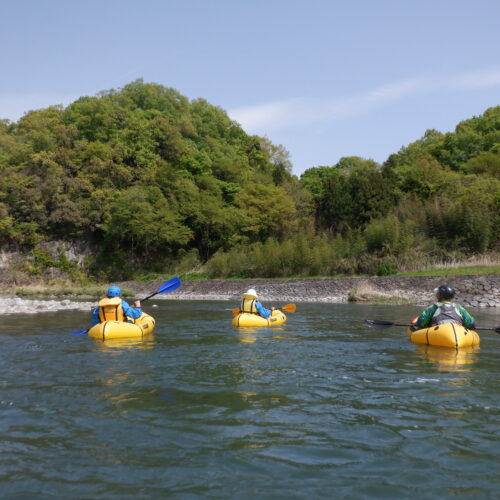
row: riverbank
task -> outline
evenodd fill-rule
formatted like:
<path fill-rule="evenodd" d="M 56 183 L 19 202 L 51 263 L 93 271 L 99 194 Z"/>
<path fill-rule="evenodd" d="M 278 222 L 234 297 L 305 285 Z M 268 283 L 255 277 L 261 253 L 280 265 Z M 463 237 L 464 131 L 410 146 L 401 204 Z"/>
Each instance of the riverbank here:
<path fill-rule="evenodd" d="M 212 280 L 183 280 L 180 288 L 173 292 L 155 295 L 154 300 L 212 300 L 229 301 L 235 304 L 239 303 L 242 293 L 249 288 L 255 288 L 261 300 L 267 305 L 282 305 L 289 302 L 343 303 L 352 302 L 403 304 L 427 305 L 434 300 L 433 289 L 443 283 L 448 283 L 457 290 L 456 301 L 466 307 L 500 307 L 500 275 L 391 277 L 300 279 Z M 82 294 L 45 290 L 39 286 L 30 294 L 32 298 L 12 297 L 8 290 L 4 290 L 0 299 L 0 314 L 50 312 L 69 309 L 88 311 L 96 305 L 102 287 L 92 287 L 96 297 L 89 295 L 89 288 Z M 160 287 L 164 281 L 140 282 L 130 281 L 118 283 L 127 294 L 127 299 L 134 297 L 138 298 L 148 296 Z M 39 299 L 46 296 L 47 300 Z"/>
<path fill-rule="evenodd" d="M 183 280 L 181 288 L 168 294 L 157 295 L 154 299 L 175 300 L 222 300 L 238 302 L 243 292 L 250 288 L 255 288 L 262 302 L 322 302 L 343 303 L 351 301 L 356 302 L 375 302 L 410 303 L 420 305 L 428 304 L 434 300 L 433 290 L 441 284 L 448 283 L 457 290 L 456 301 L 467 307 L 500 307 L 500 275 L 495 275 L 386 277 L 352 278 L 293 279 L 216 280 Z M 120 283 L 121 286 L 134 292 L 136 296 L 148 295 L 161 286 L 161 280 L 147 283 L 129 282 Z"/>

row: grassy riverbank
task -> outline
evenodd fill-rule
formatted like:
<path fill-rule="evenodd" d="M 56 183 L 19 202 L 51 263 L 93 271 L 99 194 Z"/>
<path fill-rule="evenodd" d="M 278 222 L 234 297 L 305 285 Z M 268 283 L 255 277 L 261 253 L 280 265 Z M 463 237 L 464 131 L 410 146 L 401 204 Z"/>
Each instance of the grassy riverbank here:
<path fill-rule="evenodd" d="M 48 298 L 70 298 L 95 299 L 102 296 L 105 292 L 107 288 L 108 284 L 78 284 L 74 283 L 54 284 L 38 284 L 16 287 L 6 287 L 0 284 L 0 295 L 6 297 L 16 296 L 24 298 L 39 298 L 43 297 Z M 133 297 L 135 293 L 131 290 L 123 287 L 122 292 L 124 297 Z"/>
<path fill-rule="evenodd" d="M 485 265 L 479 265 L 477 266 L 449 267 L 436 268 L 429 270 L 416 271 L 410 272 L 398 273 L 394 276 L 404 276 L 408 277 L 415 276 L 452 276 L 475 275 L 481 275 L 500 274 L 500 265 L 493 265 L 489 266 Z"/>
<path fill-rule="evenodd" d="M 465 265 L 455 264 L 450 264 L 428 269 L 404 272 L 396 273 L 390 275 L 397 277 L 428 276 L 452 276 L 475 275 L 489 275 L 500 274 L 500 265 L 496 263 L 490 264 Z M 346 273 L 326 276 L 323 275 L 311 276 L 291 275 L 286 278 L 268 278 L 269 280 L 278 279 L 312 279 L 337 278 L 341 279 L 346 278 L 368 278 L 372 276 L 365 274 L 347 275 Z M 212 279 L 209 274 L 202 272 L 180 274 L 181 279 L 196 280 L 207 280 Z M 148 281 L 162 279 L 162 276 L 152 275 L 146 275 L 136 281 Z M 229 280 L 242 278 L 221 278 Z M 248 278 L 250 282 L 254 278 Z"/>
<path fill-rule="evenodd" d="M 31 285 L 16 286 L 0 284 L 0 296 L 7 297 L 17 296 L 26 298 L 45 297 L 95 299 L 103 295 L 107 289 L 108 283 L 58 283 L 53 281 L 48 283 L 38 282 Z M 445 267 L 396 274 L 392 277 L 441 277 L 500 275 L 500 265 L 483 265 Z M 366 301 L 379 303 L 388 302 L 407 303 L 407 300 L 394 294 L 389 290 L 384 293 L 375 293 L 366 285 L 361 285 L 352 289 L 349 295 L 349 300 L 358 301 Z M 130 286 L 122 286 L 123 296 L 129 298 L 137 297 L 137 290 L 148 291 L 148 283 L 167 280 L 172 277 L 165 275 L 148 275 L 129 282 Z M 350 279 L 354 278 L 370 280 L 370 276 L 359 275 L 355 276 L 337 275 L 339 276 L 316 276 L 312 277 L 292 276 L 283 279 L 269 278 L 243 280 L 249 283 L 261 281 L 270 283 L 289 280 L 305 280 L 309 281 L 331 279 Z M 182 281 L 212 281 L 205 275 L 189 274 L 180 275 Z M 216 281 L 226 281 L 230 283 L 236 280 L 229 279 Z M 148 292 L 153 293 L 154 289 Z"/>

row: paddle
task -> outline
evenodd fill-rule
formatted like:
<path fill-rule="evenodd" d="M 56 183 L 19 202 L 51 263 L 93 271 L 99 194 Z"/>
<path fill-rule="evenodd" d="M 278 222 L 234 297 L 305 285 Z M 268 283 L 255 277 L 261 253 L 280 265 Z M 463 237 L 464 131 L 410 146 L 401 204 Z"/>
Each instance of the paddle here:
<path fill-rule="evenodd" d="M 287 304 L 280 308 L 277 309 L 279 309 L 288 312 L 292 312 L 292 313 L 296 311 L 296 304 L 292 303 L 288 304 Z M 237 316 L 240 312 L 240 309 L 238 308 L 233 308 L 232 311 L 233 315 Z"/>
<path fill-rule="evenodd" d="M 158 290 L 154 293 L 143 299 L 141 299 L 141 303 L 149 299 L 158 294 L 162 294 L 171 292 L 179 288 L 181 284 L 180 277 L 174 277 L 162 284 Z M 82 330 L 71 332 L 71 334 L 76 335 L 85 334 L 89 331 L 88 330 Z"/>
<path fill-rule="evenodd" d="M 382 329 L 394 326 L 401 326 L 405 327 L 412 326 L 416 326 L 413 324 L 405 324 L 395 323 L 387 321 L 382 320 L 364 319 L 364 323 L 371 327 L 378 329 Z M 474 330 L 490 331 L 494 331 L 500 334 L 500 326 L 492 328 L 474 328 Z"/>
<path fill-rule="evenodd" d="M 407 327 L 413 325 L 407 324 L 394 323 L 392 322 L 380 320 L 366 319 L 365 318 L 364 323 L 371 327 L 378 329 L 382 329 L 394 326 L 402 326 Z"/>
<path fill-rule="evenodd" d="M 141 299 L 141 303 L 149 299 L 158 294 L 168 293 L 173 291 L 179 288 L 181 284 L 180 278 L 178 277 L 174 277 L 166 282 L 154 293 L 143 299 Z"/>

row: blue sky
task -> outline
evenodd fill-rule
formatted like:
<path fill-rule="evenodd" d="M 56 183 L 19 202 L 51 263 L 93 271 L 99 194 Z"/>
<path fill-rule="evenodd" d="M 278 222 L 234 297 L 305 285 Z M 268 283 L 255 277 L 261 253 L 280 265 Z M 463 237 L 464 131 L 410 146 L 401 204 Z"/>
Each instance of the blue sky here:
<path fill-rule="evenodd" d="M 274 143 L 283 145 L 289 152 L 297 176 L 309 167 L 334 164 L 343 156 L 356 155 L 382 162 L 393 152 L 421 137 L 428 128 L 451 132 L 459 121 L 482 114 L 488 107 L 500 105 L 500 2 L 496 0 L 349 0 L 84 0 L 0 0 L 0 117 L 16 121 L 27 111 L 55 104 L 66 105 L 83 95 L 96 95 L 99 91 L 121 87 L 137 78 L 174 88 L 190 99 L 201 97 L 227 111 L 247 132 L 268 137 Z"/>

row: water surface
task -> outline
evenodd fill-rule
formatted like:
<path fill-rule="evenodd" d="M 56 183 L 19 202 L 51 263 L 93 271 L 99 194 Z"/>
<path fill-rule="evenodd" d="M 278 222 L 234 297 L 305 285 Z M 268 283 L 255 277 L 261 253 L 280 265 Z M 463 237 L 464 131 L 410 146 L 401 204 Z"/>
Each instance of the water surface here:
<path fill-rule="evenodd" d="M 498 397 L 500 336 L 493 331 L 481 332 L 481 349 L 459 351 L 409 344 L 402 329 L 370 330 L 363 325 L 365 317 L 405 323 L 418 312 L 418 308 L 340 304 L 300 304 L 285 326 L 268 329 L 238 329 L 230 326 L 232 304 L 226 302 L 150 301 L 145 309 L 158 319 L 154 336 L 144 341 L 103 342 L 68 333 L 88 326 L 89 314 L 66 311 L 33 315 L 3 315 L 0 336 L 0 490 L 2 498 L 91 498 L 95 499 L 154 498 L 497 498 L 500 490 L 499 401 Z M 500 310 L 472 310 L 483 327 L 500 325 Z"/>

